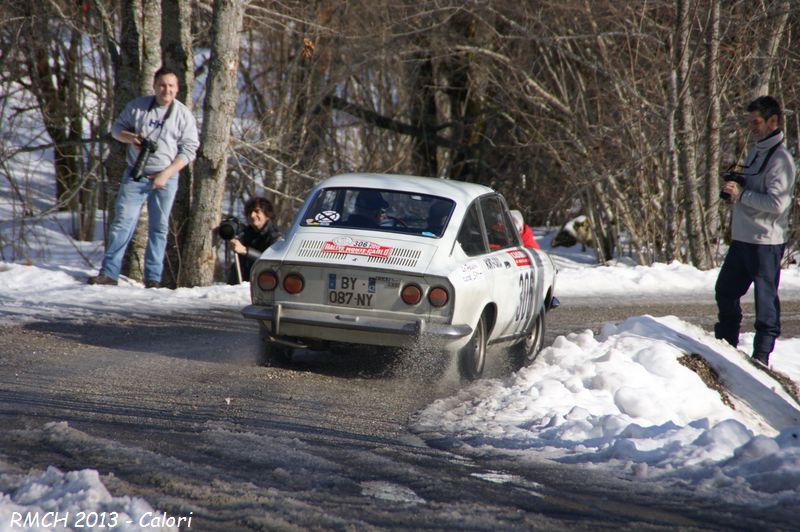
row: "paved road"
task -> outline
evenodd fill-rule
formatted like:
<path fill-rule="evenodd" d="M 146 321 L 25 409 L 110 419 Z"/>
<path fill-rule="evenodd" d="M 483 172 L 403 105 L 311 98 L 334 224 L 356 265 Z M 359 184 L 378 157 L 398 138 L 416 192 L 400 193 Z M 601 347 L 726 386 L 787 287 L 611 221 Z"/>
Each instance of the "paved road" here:
<path fill-rule="evenodd" d="M 425 380 L 407 369 L 385 372 L 386 361 L 358 353 L 343 357 L 306 352 L 293 369 L 255 368 L 256 327 L 229 310 L 205 316 L 178 315 L 87 323 L 54 322 L 0 329 L 0 458 L 20 473 L 54 464 L 64 470 L 95 468 L 113 494 L 144 497 L 155 507 L 175 515 L 193 514 L 193 530 L 381 530 L 385 529 L 558 530 L 714 528 L 788 528 L 795 515 L 788 510 L 759 511 L 701 498 L 677 488 L 667 494 L 652 486 L 614 479 L 575 467 L 545 463 L 518 464 L 470 460 L 428 446 L 405 429 L 409 415 L 436 398 L 453 394 L 455 382 Z M 599 302 L 563 301 L 562 307 L 550 315 L 548 337 L 642 314 L 674 314 L 707 328 L 713 321 L 713 307 L 700 304 L 605 306 Z M 797 331 L 798 304 L 787 305 L 787 329 Z M 426 362 L 423 353 L 413 363 Z"/>

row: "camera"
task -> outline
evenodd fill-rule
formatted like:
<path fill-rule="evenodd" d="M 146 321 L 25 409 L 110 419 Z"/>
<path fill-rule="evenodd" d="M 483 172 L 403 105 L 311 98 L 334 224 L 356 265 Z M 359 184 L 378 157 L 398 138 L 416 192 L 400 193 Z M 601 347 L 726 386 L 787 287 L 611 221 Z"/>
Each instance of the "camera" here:
<path fill-rule="evenodd" d="M 743 173 L 729 170 L 720 175 L 722 179 L 727 182 L 732 181 L 736 182 L 741 188 L 745 188 L 746 178 Z M 720 190 L 720 198 L 724 200 L 730 200 L 730 194 Z"/>
<path fill-rule="evenodd" d="M 229 215 L 222 219 L 219 225 L 216 229 L 219 236 L 222 240 L 228 241 L 236 237 L 237 234 L 242 230 L 242 226 L 238 219 L 234 216 Z"/>
<path fill-rule="evenodd" d="M 145 167 L 149 158 L 157 149 L 157 142 L 149 140 L 145 138 L 140 138 L 141 149 L 131 171 L 131 176 L 134 181 L 140 181 L 144 174 Z"/>

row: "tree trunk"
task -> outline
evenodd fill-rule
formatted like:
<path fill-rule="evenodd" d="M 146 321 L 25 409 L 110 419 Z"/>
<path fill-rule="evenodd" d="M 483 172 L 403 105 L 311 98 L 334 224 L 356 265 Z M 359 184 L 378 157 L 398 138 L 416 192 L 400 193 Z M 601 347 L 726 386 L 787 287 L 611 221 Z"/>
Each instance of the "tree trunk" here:
<path fill-rule="evenodd" d="M 720 0 L 711 0 L 711 8 L 708 24 L 706 87 L 709 104 L 706 132 L 706 177 L 704 186 L 705 196 L 705 210 L 706 214 L 705 227 L 709 234 L 717 235 L 720 229 L 719 214 L 719 199 L 720 141 L 721 113 L 719 83 L 720 25 Z M 715 263 L 715 255 L 713 249 L 709 249 L 709 255 Z"/>
<path fill-rule="evenodd" d="M 162 33 L 163 64 L 173 69 L 178 73 L 179 91 L 179 98 L 189 109 L 193 109 L 194 60 L 191 42 L 191 3 L 179 0 L 162 0 L 162 27 L 171 29 Z M 186 234 L 186 222 L 189 217 L 191 202 L 193 175 L 192 168 L 190 164 L 182 170 L 178 176 L 179 184 L 170 218 L 170 232 L 168 240 L 162 282 L 166 286 L 178 286 L 181 278 L 181 268 L 180 251 L 183 247 Z"/>
<path fill-rule="evenodd" d="M 161 48 L 160 44 L 161 26 L 161 9 L 160 0 L 142 0 L 141 37 L 141 69 L 139 75 L 139 94 L 151 94 L 153 90 L 153 75 L 161 65 Z M 122 266 L 122 274 L 139 281 L 143 280 L 144 272 L 144 256 L 147 239 L 147 208 L 146 203 L 142 208 L 133 237 L 126 251 Z"/>
<path fill-rule="evenodd" d="M 472 64 L 472 52 L 463 50 L 456 54 L 452 54 L 442 65 L 443 74 L 447 84 L 446 92 L 449 100 L 449 113 L 452 126 L 450 138 L 454 147 L 447 158 L 449 164 L 445 173 L 449 178 L 471 182 L 481 182 L 480 157 L 481 148 L 478 141 L 483 135 L 481 117 L 481 83 L 476 79 L 478 75 Z M 469 42 L 477 40 L 476 22 L 467 11 L 455 15 L 451 21 L 453 31 L 459 39 Z"/>
<path fill-rule="evenodd" d="M 237 78 L 239 51 L 239 42 L 246 0 L 214 0 L 211 54 L 207 83 L 207 91 L 203 106 L 202 141 L 195 164 L 195 185 L 191 212 L 187 226 L 186 242 L 182 254 L 185 271 L 180 286 L 204 286 L 212 283 L 217 261 L 212 243 L 212 231 L 219 223 L 227 169 L 226 159 L 235 107 L 238 95 Z"/>
<path fill-rule="evenodd" d="M 25 6 L 20 14 L 25 21 L 17 32 L 26 51 L 24 63 L 30 83 L 30 90 L 36 99 L 44 127 L 53 142 L 53 161 L 55 178 L 56 208 L 61 211 L 70 211 L 76 222 L 72 236 L 79 239 L 83 234 L 81 230 L 82 210 L 79 191 L 84 177 L 81 162 L 82 154 L 81 150 L 82 122 L 81 96 L 82 72 L 79 58 L 82 41 L 80 29 L 72 26 L 65 13 L 59 13 L 53 23 L 49 19 L 55 15 L 48 10 L 48 5 L 32 4 Z M 60 43 L 51 47 L 47 44 L 59 34 Z"/>
<path fill-rule="evenodd" d="M 766 95 L 770 94 L 770 85 L 774 67 L 778 59 L 778 46 L 785 30 L 791 6 L 788 2 L 776 2 L 771 13 L 765 13 L 765 18 L 770 21 L 769 30 L 763 41 L 759 43 L 758 48 L 753 55 L 753 65 L 751 69 L 751 100 Z"/>
<path fill-rule="evenodd" d="M 668 150 L 666 198 L 664 202 L 665 218 L 666 224 L 664 257 L 666 262 L 670 263 L 678 259 L 679 235 L 679 218 L 678 214 L 680 181 L 679 166 L 679 158 L 677 142 L 676 120 L 678 101 L 678 75 L 673 61 L 668 83 L 669 105 L 667 131 Z M 674 53 L 674 39 L 671 39 L 671 43 Z"/>
<path fill-rule="evenodd" d="M 702 211 L 699 199 L 696 152 L 696 136 L 694 125 L 693 100 L 690 83 L 690 12 L 690 0 L 679 0 L 677 17 L 676 53 L 678 80 L 678 135 L 680 154 L 680 167 L 684 189 L 684 204 L 687 240 L 691 263 L 702 271 L 711 268 L 704 237 Z"/>
<path fill-rule="evenodd" d="M 433 64 L 427 51 L 411 63 L 411 90 L 410 94 L 411 102 L 411 109 L 410 113 L 412 125 L 418 128 L 423 134 L 419 137 L 412 137 L 411 155 L 415 175 L 438 177 L 437 146 L 429 139 L 436 134 L 434 129 L 437 122 L 437 108 L 435 96 L 435 84 Z"/>

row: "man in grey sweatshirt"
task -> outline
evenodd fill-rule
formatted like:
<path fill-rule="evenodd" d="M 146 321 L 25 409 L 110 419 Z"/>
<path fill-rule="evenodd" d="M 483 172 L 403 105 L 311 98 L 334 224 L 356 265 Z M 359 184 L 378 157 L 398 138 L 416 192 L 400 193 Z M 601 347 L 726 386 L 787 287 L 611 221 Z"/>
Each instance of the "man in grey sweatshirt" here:
<path fill-rule="evenodd" d="M 718 277 L 715 288 L 718 311 L 718 321 L 715 326 L 715 336 L 737 347 L 742 317 L 740 299 L 753 284 L 756 314 L 754 343 L 752 356 L 755 361 L 767 366 L 777 338 L 780 334 L 780 304 L 778 294 L 782 256 L 789 236 L 789 226 L 795 178 L 795 164 L 791 155 L 783 144 L 784 135 L 781 129 L 782 113 L 779 103 L 771 96 L 762 96 L 747 106 L 749 127 L 756 142 L 745 160 L 743 186 L 735 181 L 726 181 L 721 192 L 733 206 L 731 231 L 732 241 Z"/>
<path fill-rule="evenodd" d="M 148 233 L 144 269 L 145 287 L 160 288 L 169 217 L 178 186 L 178 172 L 194 160 L 199 143 L 196 121 L 190 110 L 176 99 L 178 92 L 178 78 L 173 70 L 161 67 L 154 75 L 154 96 L 143 96 L 130 101 L 112 126 L 112 136 L 117 140 L 128 145 L 126 156 L 127 165 L 116 200 L 114 218 L 110 228 L 104 258 L 99 274 L 89 278 L 89 284 L 117 285 L 124 253 L 133 235 L 142 206 L 147 201 L 148 213 Z M 145 164 L 136 172 L 137 158 Z M 142 154 L 150 146 L 150 152 Z"/>

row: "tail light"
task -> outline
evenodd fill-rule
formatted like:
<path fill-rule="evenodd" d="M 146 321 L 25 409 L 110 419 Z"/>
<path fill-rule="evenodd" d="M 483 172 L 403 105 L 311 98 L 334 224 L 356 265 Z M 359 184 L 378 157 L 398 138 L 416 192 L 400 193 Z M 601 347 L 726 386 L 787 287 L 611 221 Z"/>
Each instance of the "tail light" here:
<path fill-rule="evenodd" d="M 286 292 L 290 294 L 296 294 L 302 291 L 304 287 L 304 281 L 302 277 L 298 274 L 293 273 L 286 276 L 283 281 L 283 287 Z"/>
<path fill-rule="evenodd" d="M 406 304 L 411 305 L 416 305 L 421 301 L 422 297 L 422 291 L 420 287 L 414 284 L 409 284 L 402 288 L 401 294 L 401 298 Z"/>
<path fill-rule="evenodd" d="M 257 283 L 260 289 L 267 291 L 271 291 L 275 289 L 278 283 L 277 277 L 275 273 L 271 271 L 263 271 L 258 275 L 257 279 Z"/>
<path fill-rule="evenodd" d="M 442 307 L 448 303 L 449 299 L 449 294 L 447 290 L 443 287 L 436 287 L 431 289 L 428 295 L 428 299 L 431 305 L 435 307 Z"/>

